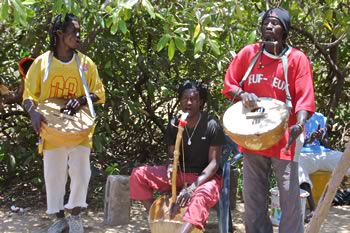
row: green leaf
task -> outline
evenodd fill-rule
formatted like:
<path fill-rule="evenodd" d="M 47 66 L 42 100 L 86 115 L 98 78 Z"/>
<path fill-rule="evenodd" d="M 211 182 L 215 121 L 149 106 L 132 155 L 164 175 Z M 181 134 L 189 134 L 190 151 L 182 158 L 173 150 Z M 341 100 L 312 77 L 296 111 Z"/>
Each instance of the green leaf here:
<path fill-rule="evenodd" d="M 333 19 L 333 9 L 329 9 L 325 12 L 325 16 L 326 20 L 331 22 Z"/>
<path fill-rule="evenodd" d="M 118 23 L 118 27 L 123 34 L 126 34 L 127 30 L 127 28 L 126 24 L 124 20 L 120 19 Z"/>
<path fill-rule="evenodd" d="M 243 19 L 243 15 L 239 4 L 238 3 L 235 7 L 234 12 L 237 17 L 241 22 Z"/>
<path fill-rule="evenodd" d="M 160 14 L 159 13 L 155 13 L 155 16 L 160 19 L 164 21 L 166 21 L 164 17 Z"/>
<path fill-rule="evenodd" d="M 157 52 L 160 52 L 167 44 L 170 38 L 170 36 L 168 35 L 164 35 L 164 37 L 163 35 L 157 44 Z"/>
<path fill-rule="evenodd" d="M 181 38 L 179 37 L 175 37 L 175 44 L 177 49 L 182 53 L 184 53 L 186 50 L 186 45 L 185 41 Z"/>
<path fill-rule="evenodd" d="M 139 0 L 127 0 L 129 1 L 120 4 L 120 6 L 121 6 L 128 9 L 132 9 L 133 6 L 138 3 Z"/>
<path fill-rule="evenodd" d="M 113 23 L 114 24 L 118 24 L 119 18 L 120 20 L 119 14 L 119 10 L 115 10 L 117 11 L 114 11 L 112 15 Z"/>
<path fill-rule="evenodd" d="M 211 48 L 216 55 L 220 55 L 220 51 L 219 46 L 217 42 L 218 41 L 210 40 L 209 38 L 209 43 L 211 47 Z"/>
<path fill-rule="evenodd" d="M 36 3 L 38 1 L 34 0 L 26 0 L 21 3 L 24 5 L 32 5 Z"/>
<path fill-rule="evenodd" d="M 118 30 L 118 25 L 120 24 L 116 23 L 113 23 L 112 27 L 111 25 L 111 30 L 110 30 L 112 35 L 115 35 Z"/>
<path fill-rule="evenodd" d="M 330 24 L 328 23 L 330 22 L 324 22 L 324 25 L 327 26 L 325 27 L 329 29 L 329 31 L 332 31 L 332 28 Z"/>
<path fill-rule="evenodd" d="M 119 14 L 121 18 L 125 21 L 127 21 L 131 18 L 132 14 L 132 10 L 124 8 L 124 9 L 121 10 L 120 14 Z"/>
<path fill-rule="evenodd" d="M 53 1 L 55 2 L 53 6 L 53 11 L 56 12 L 60 12 L 62 7 L 62 1 L 60 0 L 55 0 L 57 1 Z"/>
<path fill-rule="evenodd" d="M 8 16 L 8 10 L 9 4 L 8 6 L 8 1 L 4 1 L 1 5 L 1 17 L 2 19 L 6 19 Z"/>
<path fill-rule="evenodd" d="M 175 52 L 175 45 L 174 40 L 171 40 L 168 46 L 168 59 L 171 61 L 173 59 Z"/>
<path fill-rule="evenodd" d="M 72 1 L 70 0 L 64 0 L 65 4 L 66 7 L 68 11 L 71 11 L 72 9 Z"/>
<path fill-rule="evenodd" d="M 195 29 L 193 37 L 195 39 L 199 34 L 201 30 L 201 25 L 198 23 Z"/>
<path fill-rule="evenodd" d="M 109 4 L 107 7 L 106 5 L 105 11 L 108 13 L 110 13 L 113 9 Z"/>
<path fill-rule="evenodd" d="M 216 31 L 224 31 L 224 29 L 223 28 L 215 27 L 205 27 L 205 30 L 213 32 Z"/>
<path fill-rule="evenodd" d="M 23 7 L 20 2 L 17 2 L 17 0 L 11 0 L 13 4 L 15 9 L 19 14 L 20 17 L 25 17 L 23 16 L 27 14 L 26 13 L 24 9 L 23 8 Z"/>
<path fill-rule="evenodd" d="M 184 32 L 190 30 L 188 28 L 184 27 L 180 27 L 178 28 L 173 32 L 178 33 Z"/>
<path fill-rule="evenodd" d="M 153 7 L 149 1 L 147 0 L 142 0 L 142 6 L 144 6 L 148 12 L 150 14 L 151 18 L 155 18 L 154 8 Z"/>
<path fill-rule="evenodd" d="M 206 25 L 210 23 L 211 22 L 211 18 L 209 14 L 207 14 L 203 15 L 200 19 L 200 23 L 203 25 Z"/>
<path fill-rule="evenodd" d="M 249 34 L 248 41 L 247 43 L 250 44 L 254 43 L 256 40 L 256 30 L 253 31 Z"/>
<path fill-rule="evenodd" d="M 196 54 L 200 52 L 202 52 L 204 43 L 206 37 L 204 33 L 200 33 L 200 34 L 197 39 L 196 42 L 194 52 Z"/>

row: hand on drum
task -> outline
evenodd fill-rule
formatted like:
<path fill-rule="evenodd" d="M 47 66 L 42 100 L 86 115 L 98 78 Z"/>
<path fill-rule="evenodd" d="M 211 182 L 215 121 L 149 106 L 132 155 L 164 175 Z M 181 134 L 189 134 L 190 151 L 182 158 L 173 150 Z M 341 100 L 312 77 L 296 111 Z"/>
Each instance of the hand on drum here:
<path fill-rule="evenodd" d="M 240 97 L 242 101 L 243 106 L 245 106 L 247 108 L 254 108 L 258 107 L 257 102 L 259 101 L 258 97 L 253 93 L 243 92 L 240 94 Z"/>
<path fill-rule="evenodd" d="M 289 150 L 290 147 L 293 143 L 303 131 L 303 127 L 299 124 L 296 124 L 292 126 L 289 129 L 289 139 L 287 144 L 285 148 L 285 150 Z"/>
<path fill-rule="evenodd" d="M 68 115 L 74 115 L 78 109 L 82 106 L 86 104 L 86 99 L 85 99 L 81 97 L 79 98 L 75 98 L 69 99 L 69 100 L 66 105 L 62 110 L 61 108 L 61 112 Z"/>
<path fill-rule="evenodd" d="M 181 207 L 185 207 L 187 204 L 191 199 L 193 195 L 194 188 L 191 186 L 188 187 L 183 189 L 182 189 L 177 198 L 177 204 Z"/>

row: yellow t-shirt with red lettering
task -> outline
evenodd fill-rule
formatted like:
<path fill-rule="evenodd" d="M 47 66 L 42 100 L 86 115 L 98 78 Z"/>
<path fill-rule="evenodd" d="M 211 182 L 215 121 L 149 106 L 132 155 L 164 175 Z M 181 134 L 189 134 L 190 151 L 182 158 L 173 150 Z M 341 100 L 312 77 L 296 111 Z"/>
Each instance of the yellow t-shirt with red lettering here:
<path fill-rule="evenodd" d="M 97 103 L 105 103 L 105 93 L 103 85 L 98 73 L 95 63 L 87 56 L 79 52 L 75 54 L 69 62 L 63 62 L 53 57 L 47 79 L 44 81 L 45 70 L 48 64 L 50 51 L 48 51 L 35 59 L 35 60 L 28 70 L 25 81 L 25 86 L 23 96 L 23 100 L 30 99 L 37 103 L 41 103 L 49 98 L 76 98 L 85 95 L 75 56 L 79 56 L 80 61 L 85 77 L 88 88 L 90 93 L 93 93 L 99 97 L 99 101 Z M 81 143 L 80 145 L 92 148 L 92 139 L 93 129 L 88 138 Z M 54 149 L 59 147 L 46 140 L 45 139 L 43 147 L 45 149 Z"/>

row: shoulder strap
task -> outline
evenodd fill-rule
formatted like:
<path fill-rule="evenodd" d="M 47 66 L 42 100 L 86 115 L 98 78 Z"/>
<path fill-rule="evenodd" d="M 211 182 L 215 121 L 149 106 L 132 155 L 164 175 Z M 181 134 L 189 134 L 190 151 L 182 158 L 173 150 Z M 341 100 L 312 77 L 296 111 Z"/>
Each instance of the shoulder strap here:
<path fill-rule="evenodd" d="M 292 100 L 289 89 L 288 76 L 288 56 L 290 53 L 292 49 L 288 44 L 288 48 L 285 53 L 281 56 L 283 69 L 286 84 L 285 88 L 286 94 L 286 104 L 290 111 L 292 108 Z"/>
<path fill-rule="evenodd" d="M 84 73 L 83 69 L 80 63 L 80 59 L 78 53 L 75 54 L 75 55 L 77 66 L 82 82 L 83 86 L 87 101 L 90 112 L 93 118 L 94 117 L 95 119 L 96 115 L 96 114 L 94 110 L 92 101 L 90 95 L 90 94 Z M 84 62 L 86 59 L 86 55 L 84 55 Z"/>
<path fill-rule="evenodd" d="M 239 84 L 242 88 L 243 84 L 249 75 L 252 69 L 256 63 L 256 62 L 258 58 L 262 52 L 263 48 L 263 46 L 261 46 L 261 48 L 258 52 L 253 58 L 252 61 L 249 66 L 245 74 Z"/>
<path fill-rule="evenodd" d="M 48 61 L 45 71 L 43 81 L 44 83 L 47 79 L 49 74 L 49 70 L 50 70 L 53 58 L 53 53 L 50 51 L 48 55 Z"/>

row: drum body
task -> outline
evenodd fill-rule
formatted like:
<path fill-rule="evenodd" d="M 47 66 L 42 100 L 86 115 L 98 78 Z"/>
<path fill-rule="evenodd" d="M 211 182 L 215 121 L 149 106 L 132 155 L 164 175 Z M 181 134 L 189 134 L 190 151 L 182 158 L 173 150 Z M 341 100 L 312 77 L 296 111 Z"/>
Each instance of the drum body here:
<path fill-rule="evenodd" d="M 66 105 L 67 99 L 59 98 L 52 98 L 46 100 L 42 103 L 38 103 L 38 111 L 47 119 L 47 124 L 43 124 L 41 130 L 41 134 L 42 138 L 57 146 L 64 147 L 74 146 L 78 145 L 88 138 L 90 133 L 93 128 L 94 122 L 94 118 L 90 114 L 89 110 L 87 106 L 82 106 L 74 116 L 67 115 L 60 112 L 61 108 L 62 108 Z"/>
<path fill-rule="evenodd" d="M 289 111 L 286 105 L 281 101 L 271 98 L 259 98 L 258 104 L 258 108 L 250 109 L 243 106 L 242 101 L 240 101 L 231 106 L 224 114 L 223 119 L 224 130 L 231 139 L 239 145 L 247 149 L 254 150 L 264 150 L 269 148 L 276 144 L 283 136 L 288 126 Z"/>
<path fill-rule="evenodd" d="M 163 195 L 155 200 L 152 205 L 149 212 L 149 222 L 150 228 L 152 233 L 178 233 L 184 223 L 183 219 L 182 219 L 188 207 L 178 208 L 174 211 L 171 210 L 171 196 L 167 195 Z M 194 228 L 190 233 L 201 233 L 204 231 Z"/>

